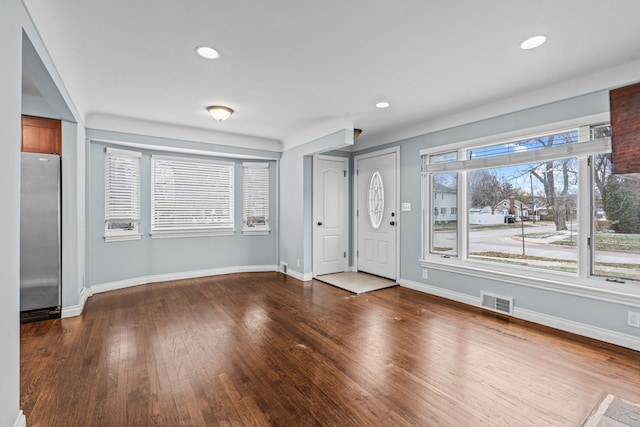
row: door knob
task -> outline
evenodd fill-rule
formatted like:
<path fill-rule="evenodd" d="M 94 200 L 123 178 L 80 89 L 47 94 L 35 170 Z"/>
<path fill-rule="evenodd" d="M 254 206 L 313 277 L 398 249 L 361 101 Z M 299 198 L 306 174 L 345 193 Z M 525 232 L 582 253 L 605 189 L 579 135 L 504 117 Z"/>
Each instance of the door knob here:
<path fill-rule="evenodd" d="M 318 226 L 322 226 L 324 224 L 320 221 L 318 221 L 317 224 Z"/>
<path fill-rule="evenodd" d="M 395 226 L 395 221 L 391 221 L 390 224 L 391 226 Z"/>

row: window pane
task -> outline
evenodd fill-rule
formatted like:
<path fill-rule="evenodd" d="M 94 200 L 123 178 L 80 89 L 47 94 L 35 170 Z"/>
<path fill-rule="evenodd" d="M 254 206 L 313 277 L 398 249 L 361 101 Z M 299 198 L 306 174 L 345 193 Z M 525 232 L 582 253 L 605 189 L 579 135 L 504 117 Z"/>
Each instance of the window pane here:
<path fill-rule="evenodd" d="M 453 256 L 457 255 L 457 173 L 432 174 L 431 188 L 432 208 L 430 214 L 431 218 L 430 223 L 431 236 L 430 240 L 431 244 L 430 253 L 440 253 Z"/>
<path fill-rule="evenodd" d="M 617 175 L 611 173 L 611 156 L 602 154 L 594 157 L 594 257 L 595 261 L 592 274 L 602 276 L 623 278 L 640 279 L 640 182 Z"/>
<path fill-rule="evenodd" d="M 574 131 L 557 134 L 547 135 L 533 138 L 476 148 L 468 151 L 468 159 L 488 158 L 523 152 L 541 150 L 549 147 L 578 143 L 578 133 Z"/>
<path fill-rule="evenodd" d="M 378 230 L 381 226 L 384 213 L 384 188 L 382 179 L 379 171 L 375 171 L 372 176 L 369 184 L 368 201 L 368 212 L 371 225 L 374 230 Z"/>
<path fill-rule="evenodd" d="M 469 216 L 469 257 L 494 262 L 573 272 L 577 272 L 577 220 L 578 164 L 576 157 L 539 163 L 478 170 L 469 173 Z"/>
<path fill-rule="evenodd" d="M 247 228 L 259 228 L 268 229 L 269 217 L 269 173 L 268 164 L 262 163 L 243 163 L 244 174 L 243 181 L 243 219 L 244 223 Z"/>
<path fill-rule="evenodd" d="M 429 156 L 429 164 L 435 164 L 448 163 L 457 161 L 458 152 L 454 151 L 455 152 L 451 152 L 434 155 Z"/>
<path fill-rule="evenodd" d="M 114 235 L 133 234 L 138 233 L 140 218 L 140 161 L 141 153 L 137 152 L 108 148 L 105 153 L 105 237 Z"/>
<path fill-rule="evenodd" d="M 153 155 L 152 160 L 152 177 L 151 200 L 152 220 L 151 229 L 152 233 L 173 232 L 179 233 L 196 232 L 210 230 L 232 230 L 234 226 L 234 164 L 229 162 L 219 162 L 185 158 L 171 158 Z"/>

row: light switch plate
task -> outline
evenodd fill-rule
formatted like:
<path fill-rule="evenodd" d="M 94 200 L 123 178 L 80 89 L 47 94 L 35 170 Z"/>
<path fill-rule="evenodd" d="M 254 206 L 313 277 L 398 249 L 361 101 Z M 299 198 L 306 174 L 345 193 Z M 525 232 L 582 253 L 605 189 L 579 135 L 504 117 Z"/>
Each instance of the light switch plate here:
<path fill-rule="evenodd" d="M 401 205 L 401 210 L 404 211 L 411 211 L 411 203 L 407 202 L 403 202 Z"/>

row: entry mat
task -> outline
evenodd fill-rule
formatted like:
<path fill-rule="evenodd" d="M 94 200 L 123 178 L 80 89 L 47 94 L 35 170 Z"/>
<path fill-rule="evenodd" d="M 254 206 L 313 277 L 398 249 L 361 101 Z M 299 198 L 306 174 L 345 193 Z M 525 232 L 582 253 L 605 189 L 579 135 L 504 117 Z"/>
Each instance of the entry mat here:
<path fill-rule="evenodd" d="M 360 272 L 343 272 L 317 276 L 316 279 L 356 294 L 374 291 L 390 287 L 397 286 L 396 282 L 392 280 L 369 274 Z"/>
<path fill-rule="evenodd" d="M 632 403 L 609 394 L 605 394 L 601 400 L 592 411 L 584 423 L 582 427 L 626 427 L 624 426 L 640 427 L 640 404 Z"/>

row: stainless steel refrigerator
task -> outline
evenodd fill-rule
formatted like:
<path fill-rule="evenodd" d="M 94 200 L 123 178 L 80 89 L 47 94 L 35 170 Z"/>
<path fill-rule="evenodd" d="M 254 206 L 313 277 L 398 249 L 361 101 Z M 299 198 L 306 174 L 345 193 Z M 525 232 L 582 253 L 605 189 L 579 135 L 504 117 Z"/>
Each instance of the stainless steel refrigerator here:
<path fill-rule="evenodd" d="M 50 154 L 22 153 L 21 172 L 21 203 L 20 264 L 20 300 L 21 322 L 60 317 L 61 295 L 61 213 L 60 156 Z"/>

